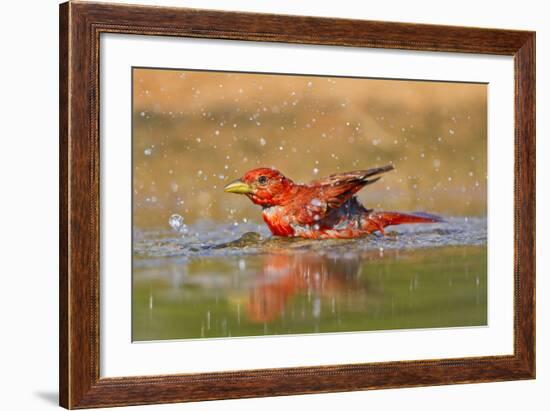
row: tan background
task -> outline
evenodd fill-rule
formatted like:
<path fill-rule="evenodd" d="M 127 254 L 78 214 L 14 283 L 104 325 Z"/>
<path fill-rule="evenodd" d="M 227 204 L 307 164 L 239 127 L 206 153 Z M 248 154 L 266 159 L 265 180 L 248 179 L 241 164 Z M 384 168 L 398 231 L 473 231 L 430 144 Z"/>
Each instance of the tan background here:
<path fill-rule="evenodd" d="M 471 216 L 486 215 L 487 85 L 475 84 L 342 78 L 146 69 L 134 69 L 133 155 L 134 159 L 134 222 L 137 228 L 166 228 L 168 219 L 172 213 L 181 214 L 189 225 L 203 217 L 222 222 L 260 221 L 260 211 L 245 198 L 223 193 L 222 186 L 250 169 L 262 166 L 276 167 L 295 181 L 306 181 L 340 171 L 366 168 L 393 163 L 396 169 L 377 183 L 362 191 L 360 197 L 368 206 L 389 210 L 433 212 L 447 216 Z"/>

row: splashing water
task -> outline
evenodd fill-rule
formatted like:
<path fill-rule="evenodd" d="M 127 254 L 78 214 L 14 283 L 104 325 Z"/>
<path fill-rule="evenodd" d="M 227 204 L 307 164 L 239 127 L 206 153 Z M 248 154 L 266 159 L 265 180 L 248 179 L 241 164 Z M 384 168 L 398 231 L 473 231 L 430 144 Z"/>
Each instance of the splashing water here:
<path fill-rule="evenodd" d="M 182 216 L 178 214 L 172 214 L 169 219 L 169 222 L 168 220 L 170 226 L 174 231 L 179 232 L 185 227 L 184 220 Z"/>
<path fill-rule="evenodd" d="M 184 262 L 194 258 L 217 257 L 263 254 L 282 249 L 289 251 L 312 251 L 327 254 L 339 253 L 362 255 L 381 249 L 398 251 L 455 246 L 484 246 L 487 241 L 487 219 L 476 217 L 463 218 L 453 217 L 445 219 L 443 223 L 402 225 L 387 228 L 385 236 L 375 233 L 362 238 L 346 240 L 307 240 L 299 238 L 285 238 L 272 236 L 266 226 L 248 221 L 236 225 L 231 223 L 223 224 L 202 220 L 190 226 L 185 226 L 183 217 L 174 213 L 169 220 L 169 224 L 176 236 L 167 231 L 147 231 L 135 230 L 134 235 L 134 254 L 140 257 L 140 261 L 155 264 L 159 262 L 157 258 L 172 257 Z M 181 232 L 189 234 L 181 238 Z"/>

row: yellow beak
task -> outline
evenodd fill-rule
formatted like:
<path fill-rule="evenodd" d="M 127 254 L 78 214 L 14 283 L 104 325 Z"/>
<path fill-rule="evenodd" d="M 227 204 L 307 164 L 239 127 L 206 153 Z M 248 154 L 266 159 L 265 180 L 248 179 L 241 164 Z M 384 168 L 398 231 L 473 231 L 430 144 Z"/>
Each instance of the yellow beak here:
<path fill-rule="evenodd" d="M 253 191 L 252 187 L 242 181 L 242 180 L 239 179 L 232 182 L 231 182 L 224 187 L 224 192 L 240 194 L 248 194 L 253 192 Z"/>

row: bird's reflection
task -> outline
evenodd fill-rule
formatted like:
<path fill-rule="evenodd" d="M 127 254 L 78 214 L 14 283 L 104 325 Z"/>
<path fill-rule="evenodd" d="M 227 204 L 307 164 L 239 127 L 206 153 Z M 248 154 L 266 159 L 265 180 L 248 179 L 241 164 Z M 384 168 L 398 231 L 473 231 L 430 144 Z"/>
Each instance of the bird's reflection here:
<path fill-rule="evenodd" d="M 268 254 L 264 259 L 261 272 L 257 274 L 256 280 L 250 291 L 247 309 L 250 320 L 254 322 L 268 322 L 279 318 L 284 311 L 287 304 L 292 297 L 299 294 L 304 294 L 311 298 L 335 298 L 346 295 L 346 300 L 352 294 L 364 296 L 367 287 L 365 281 L 360 281 L 361 267 L 361 260 L 356 257 L 330 257 L 313 253 L 305 254 L 284 254 Z"/>

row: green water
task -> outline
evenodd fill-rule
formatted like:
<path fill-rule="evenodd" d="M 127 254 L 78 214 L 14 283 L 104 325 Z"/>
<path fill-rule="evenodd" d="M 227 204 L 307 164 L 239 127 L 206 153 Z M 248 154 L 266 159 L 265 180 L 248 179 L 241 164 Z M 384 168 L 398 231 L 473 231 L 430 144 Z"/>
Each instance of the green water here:
<path fill-rule="evenodd" d="M 175 255 L 135 256 L 133 278 L 133 341 L 294 334 L 487 325 L 487 253 L 485 244 L 426 247 L 407 249 L 382 247 L 358 249 L 349 244 L 339 248 L 330 246 L 323 250 L 310 250 L 303 246 L 271 248 L 262 252 L 198 256 L 188 259 Z M 156 241 L 156 245 L 162 248 L 164 243 Z"/>

